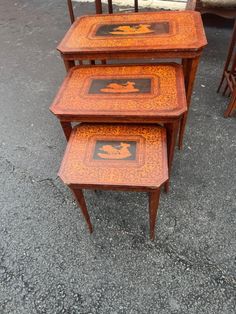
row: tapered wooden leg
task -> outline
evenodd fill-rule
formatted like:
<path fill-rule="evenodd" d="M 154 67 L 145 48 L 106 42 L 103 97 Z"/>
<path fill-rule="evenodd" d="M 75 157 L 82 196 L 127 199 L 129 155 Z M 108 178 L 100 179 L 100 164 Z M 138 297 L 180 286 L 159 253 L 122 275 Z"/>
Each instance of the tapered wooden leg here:
<path fill-rule="evenodd" d="M 184 74 L 185 84 L 186 96 L 188 109 L 190 106 L 192 93 L 198 65 L 200 56 L 199 56 L 192 59 L 183 59 L 183 62 L 182 60 Z M 181 121 L 180 125 L 179 140 L 179 144 L 178 142 L 179 149 L 182 149 L 183 145 L 183 139 L 187 117 L 187 113 L 185 113 Z"/>
<path fill-rule="evenodd" d="M 88 213 L 86 204 L 82 190 L 76 189 L 71 189 L 73 194 L 74 194 L 75 199 L 78 205 L 81 209 L 84 217 L 88 226 L 88 228 L 91 234 L 93 232 L 93 228 L 91 223 L 89 213 Z"/>
<path fill-rule="evenodd" d="M 230 116 L 236 108 L 236 88 L 235 86 L 233 93 L 229 104 L 224 114 L 225 119 L 226 118 Z"/>
<path fill-rule="evenodd" d="M 169 189 L 169 183 L 171 172 L 174 155 L 174 153 L 176 142 L 179 126 L 179 120 L 178 120 L 171 123 L 165 123 L 164 126 L 166 128 L 167 136 L 167 144 L 168 162 L 169 180 L 165 183 L 164 188 L 165 186 L 165 192 L 168 193 Z"/>
<path fill-rule="evenodd" d="M 174 155 L 174 153 L 176 142 L 179 126 L 179 120 L 177 120 L 170 123 L 165 123 L 164 126 L 166 128 L 167 138 L 167 144 L 168 162 L 169 174 L 170 174 L 172 166 Z"/>
<path fill-rule="evenodd" d="M 186 124 L 187 120 L 188 112 L 184 114 L 182 118 L 180 123 L 179 134 L 179 140 L 178 145 L 179 149 L 182 149 L 183 145 L 183 140 Z"/>
<path fill-rule="evenodd" d="M 160 189 L 156 189 L 158 190 L 154 190 L 150 192 L 149 193 L 149 215 L 150 233 L 150 239 L 153 240 L 154 240 L 155 234 L 155 228 L 157 213 L 159 203 L 160 193 Z"/>
<path fill-rule="evenodd" d="M 70 135 L 72 131 L 72 126 L 70 122 L 66 122 L 60 121 L 61 126 L 62 128 L 67 141 L 69 141 Z"/>
<path fill-rule="evenodd" d="M 64 64 L 67 72 L 73 67 L 75 66 L 75 61 L 73 60 L 65 60 L 64 58 L 63 62 L 64 60 Z"/>

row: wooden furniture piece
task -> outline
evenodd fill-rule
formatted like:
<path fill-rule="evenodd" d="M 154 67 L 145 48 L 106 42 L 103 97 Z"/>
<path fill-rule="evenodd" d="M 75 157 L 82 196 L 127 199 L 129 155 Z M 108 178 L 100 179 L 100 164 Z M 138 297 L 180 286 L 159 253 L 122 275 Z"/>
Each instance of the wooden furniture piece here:
<path fill-rule="evenodd" d="M 182 59 L 184 70 L 185 83 L 188 107 L 189 107 L 193 88 L 194 81 L 200 56 L 203 48 L 207 43 L 200 14 L 192 11 L 182 11 L 180 12 L 163 12 L 141 13 L 104 15 L 85 16 L 75 21 L 58 47 L 65 64 L 67 71 L 75 65 L 75 60 L 85 60 L 132 59 L 173 58 L 178 58 Z M 184 133 L 187 117 L 187 113 L 185 113 L 180 125 L 179 148 L 182 147 Z"/>
<path fill-rule="evenodd" d="M 226 18 L 236 18 L 236 1 L 234 0 L 190 0 L 188 4 L 188 7 L 194 10 L 198 11 L 202 14 L 208 13 L 217 15 Z"/>
<path fill-rule="evenodd" d="M 230 102 L 227 109 L 224 114 L 225 117 L 229 117 L 233 112 L 234 109 L 236 109 L 236 21 L 234 24 L 233 32 L 228 52 L 222 76 L 217 92 L 219 92 L 224 82 L 226 83 L 223 92 L 224 96 L 229 89 L 229 96 L 231 96 Z"/>
<path fill-rule="evenodd" d="M 172 164 L 180 120 L 187 109 L 183 72 L 181 65 L 173 63 L 164 63 L 166 64 L 127 65 L 123 66 L 113 65 L 83 66 L 75 67 L 70 70 L 50 108 L 50 109 L 59 119 L 66 138 L 68 141 L 72 130 L 71 122 L 82 122 L 129 123 L 160 123 L 164 125 L 167 131 L 168 157 L 169 177 Z"/>
<path fill-rule="evenodd" d="M 139 191 L 148 192 L 150 199 L 149 203 L 150 237 L 153 240 L 160 193 L 160 188 L 168 179 L 168 172 L 166 148 L 166 133 L 164 128 L 156 126 L 145 125 L 105 124 L 89 124 L 83 123 L 73 129 L 62 163 L 59 173 L 59 176 L 62 180 L 72 191 L 78 204 L 81 208 L 90 232 L 94 231 L 93 230 L 83 194 L 82 189 L 134 191 Z"/>
<path fill-rule="evenodd" d="M 73 6 L 73 0 L 67 0 L 68 9 L 71 21 L 71 25 L 75 20 L 75 16 Z M 95 4 L 96 14 L 101 14 L 103 13 L 102 2 L 101 0 L 94 0 Z M 109 14 L 112 14 L 113 12 L 113 1 L 111 0 L 107 0 L 107 10 Z M 195 7 L 192 3 L 193 0 L 186 0 L 186 9 L 188 10 L 195 9 Z M 139 10 L 139 1 L 137 0 L 133 0 L 134 8 L 133 7 L 134 12 L 138 12 Z M 176 1 L 171 1 L 174 2 Z M 171 10 L 171 7 L 170 8 Z"/>

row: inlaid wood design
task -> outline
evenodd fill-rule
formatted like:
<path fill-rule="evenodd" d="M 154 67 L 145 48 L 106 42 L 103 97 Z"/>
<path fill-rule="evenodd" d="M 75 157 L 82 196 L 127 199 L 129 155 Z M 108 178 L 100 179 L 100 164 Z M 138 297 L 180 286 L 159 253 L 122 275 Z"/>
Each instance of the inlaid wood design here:
<path fill-rule="evenodd" d="M 136 158 L 136 144 L 138 144 L 134 141 L 113 141 L 100 140 L 96 141 L 94 153 L 93 158 L 95 160 L 121 160 L 119 161 L 126 160 L 135 160 Z"/>
<path fill-rule="evenodd" d="M 51 107 L 52 112 L 60 118 L 70 117 L 73 121 L 83 121 L 83 117 L 98 117 L 104 118 L 104 116 L 129 117 L 130 119 L 140 117 L 154 117 L 156 118 L 165 116 L 172 117 L 177 117 L 187 110 L 182 67 L 176 64 L 161 64 L 159 65 L 147 65 L 107 66 L 79 67 L 73 68 L 69 73 Z"/>
<path fill-rule="evenodd" d="M 97 28 L 96 32 L 96 36 L 106 36 L 110 37 L 111 35 L 120 36 L 141 36 L 149 34 L 156 35 L 164 34 L 168 34 L 169 32 L 169 22 L 162 22 L 158 23 L 154 23 L 144 24 L 140 23 L 120 24 L 101 25 Z"/>
<path fill-rule="evenodd" d="M 142 78 L 138 79 L 133 77 L 133 78 L 128 77 L 130 78 L 124 79 L 126 78 L 118 79 L 120 78 L 108 79 L 92 79 L 88 94 L 99 94 L 97 95 L 104 94 L 117 94 L 142 93 L 146 94 L 147 93 L 151 93 L 151 88 L 152 90 L 151 84 L 152 79 L 150 78 Z"/>
<path fill-rule="evenodd" d="M 66 151 L 59 173 L 59 175 L 66 184 L 71 185 L 104 185 L 129 186 L 150 187 L 157 188 L 168 179 L 168 174 L 166 144 L 166 132 L 164 128 L 152 125 L 98 124 L 86 124 L 84 123 L 75 128 L 72 132 Z"/>
<path fill-rule="evenodd" d="M 207 44 L 201 18 L 199 13 L 191 11 L 173 12 L 165 11 L 163 12 L 156 12 L 125 14 L 101 15 L 85 16 L 75 21 L 58 47 L 59 51 L 63 53 L 67 53 L 91 52 L 96 51 L 98 52 L 105 51 L 106 53 L 114 51 L 138 51 L 169 50 L 193 50 L 200 49 Z M 142 41 L 139 40 L 141 35 Z"/>

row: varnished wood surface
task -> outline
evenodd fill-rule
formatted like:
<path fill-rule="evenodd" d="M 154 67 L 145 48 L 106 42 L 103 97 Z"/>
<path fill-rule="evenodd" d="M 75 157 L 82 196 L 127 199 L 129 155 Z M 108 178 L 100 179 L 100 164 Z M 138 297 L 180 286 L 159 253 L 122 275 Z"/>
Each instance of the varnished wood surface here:
<path fill-rule="evenodd" d="M 182 66 L 177 64 L 172 63 L 170 64 L 148 65 L 108 66 L 75 67 L 71 69 L 64 81 L 50 109 L 59 119 L 71 121 L 102 121 L 100 122 L 124 121 L 137 122 L 137 117 L 141 122 L 156 121 L 166 118 L 175 118 L 181 116 L 187 109 Z"/>
<path fill-rule="evenodd" d="M 207 44 L 200 13 L 191 11 L 185 11 L 177 12 L 164 11 L 160 12 L 154 12 L 142 13 L 102 15 L 85 16 L 75 21 L 58 47 L 58 50 L 63 54 L 82 53 L 80 54 L 105 52 L 107 54 L 119 54 L 119 52 L 137 52 L 174 51 L 196 51 L 201 49 Z"/>
<path fill-rule="evenodd" d="M 100 187 L 124 189 L 157 189 L 168 180 L 166 133 L 165 128 L 151 125 L 101 124 L 89 124 L 83 123 L 73 129 L 59 173 L 60 177 L 64 183 L 72 187 Z"/>

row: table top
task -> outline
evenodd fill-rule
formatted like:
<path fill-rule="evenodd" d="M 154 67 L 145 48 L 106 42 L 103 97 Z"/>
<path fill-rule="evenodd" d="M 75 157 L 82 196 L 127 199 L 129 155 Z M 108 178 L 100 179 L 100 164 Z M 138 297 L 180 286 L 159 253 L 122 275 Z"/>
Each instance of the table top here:
<path fill-rule="evenodd" d="M 176 12 L 170 11 L 162 11 L 160 12 L 153 12 L 122 14 L 108 14 L 84 16 L 76 20 L 71 27 L 58 47 L 58 50 L 64 54 L 71 53 L 76 53 L 103 52 L 116 54 L 120 52 L 128 52 L 175 51 L 195 51 L 204 47 L 207 43 L 203 26 L 201 16 L 198 12 L 190 11 L 180 11 Z"/>
<path fill-rule="evenodd" d="M 183 114 L 187 109 L 182 66 L 174 63 L 165 63 L 163 64 L 150 65 L 102 66 L 80 66 L 71 69 L 63 83 L 54 101 L 50 108 L 52 112 L 60 118 L 72 121 L 97 121 L 106 122 L 115 117 L 122 121 L 122 119 L 137 122 L 138 117 L 142 122 L 148 122 L 149 119 L 158 119 L 166 117 L 171 118 L 176 118 Z"/>
<path fill-rule="evenodd" d="M 124 187 L 157 188 L 168 179 L 167 155 L 166 142 L 166 130 L 162 127 L 150 125 L 116 124 L 91 124 L 83 123 L 73 129 L 61 166 L 60 170 L 58 174 L 65 184 L 72 186 L 105 186 Z"/>

